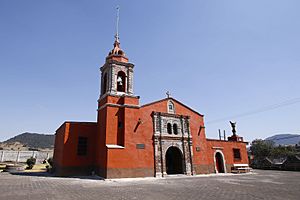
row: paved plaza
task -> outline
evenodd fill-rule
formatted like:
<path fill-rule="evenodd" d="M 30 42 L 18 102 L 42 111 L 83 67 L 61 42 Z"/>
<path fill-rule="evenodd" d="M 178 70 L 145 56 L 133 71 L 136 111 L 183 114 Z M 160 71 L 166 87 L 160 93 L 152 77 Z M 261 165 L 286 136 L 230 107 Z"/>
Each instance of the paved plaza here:
<path fill-rule="evenodd" d="M 101 180 L 94 177 L 64 178 L 30 175 L 13 175 L 5 172 L 0 173 L 0 200 L 15 200 L 13 199 L 32 200 L 49 199 L 62 200 L 91 199 L 89 200 L 104 199 L 112 200 L 117 199 L 130 199 L 153 200 L 178 199 L 182 200 L 193 199 L 233 199 L 237 200 L 250 199 L 300 199 L 300 172 L 274 171 L 268 171 L 256 170 L 250 174 L 240 174 L 236 175 L 232 174 L 218 175 L 203 175 L 191 177 L 179 176 L 174 176 L 160 179 L 152 178 Z"/>

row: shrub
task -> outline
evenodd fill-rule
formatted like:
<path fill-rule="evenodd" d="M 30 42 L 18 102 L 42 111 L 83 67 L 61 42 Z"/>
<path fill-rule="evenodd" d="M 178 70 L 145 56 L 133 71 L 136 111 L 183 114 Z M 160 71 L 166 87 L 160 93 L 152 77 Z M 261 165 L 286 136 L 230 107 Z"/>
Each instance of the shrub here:
<path fill-rule="evenodd" d="M 36 162 L 36 158 L 30 157 L 32 158 L 27 159 L 26 164 L 28 165 L 27 169 L 32 169 Z"/>
<path fill-rule="evenodd" d="M 50 158 L 49 157 L 47 161 L 52 168 L 53 165 L 53 158 L 51 157 Z"/>

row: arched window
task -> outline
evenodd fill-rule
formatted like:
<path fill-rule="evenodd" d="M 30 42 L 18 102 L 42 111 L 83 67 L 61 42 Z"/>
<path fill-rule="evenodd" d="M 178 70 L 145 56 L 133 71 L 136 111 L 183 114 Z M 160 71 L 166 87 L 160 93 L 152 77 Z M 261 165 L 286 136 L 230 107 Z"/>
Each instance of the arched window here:
<path fill-rule="evenodd" d="M 105 73 L 103 78 L 102 89 L 102 94 L 105 94 L 107 91 L 107 73 Z"/>
<path fill-rule="evenodd" d="M 168 101 L 168 109 L 167 107 L 168 113 L 170 113 L 174 114 L 175 112 L 174 103 L 172 101 Z"/>
<path fill-rule="evenodd" d="M 167 125 L 167 130 L 168 134 L 172 134 L 172 126 L 169 122 Z"/>
<path fill-rule="evenodd" d="M 124 72 L 123 71 L 119 71 L 117 75 L 117 91 L 120 92 L 125 92 L 125 85 L 126 87 L 125 78 L 126 76 Z"/>
<path fill-rule="evenodd" d="M 176 123 L 174 124 L 173 125 L 173 132 L 176 136 L 178 133 L 178 128 Z"/>

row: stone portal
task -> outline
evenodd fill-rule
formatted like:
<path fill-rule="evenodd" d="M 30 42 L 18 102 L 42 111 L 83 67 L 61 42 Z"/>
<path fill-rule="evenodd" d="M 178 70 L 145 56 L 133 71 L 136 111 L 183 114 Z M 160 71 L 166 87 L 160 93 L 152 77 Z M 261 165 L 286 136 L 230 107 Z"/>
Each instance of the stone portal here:
<path fill-rule="evenodd" d="M 167 113 L 153 112 L 152 115 L 153 118 L 154 132 L 153 138 L 154 142 L 154 149 L 155 157 L 154 155 L 155 165 L 155 176 L 158 177 L 164 176 L 168 174 L 182 174 L 191 175 L 195 174 L 193 167 L 192 159 L 193 155 L 192 150 L 192 138 L 190 133 L 189 120 L 188 116 L 179 115 Z"/>

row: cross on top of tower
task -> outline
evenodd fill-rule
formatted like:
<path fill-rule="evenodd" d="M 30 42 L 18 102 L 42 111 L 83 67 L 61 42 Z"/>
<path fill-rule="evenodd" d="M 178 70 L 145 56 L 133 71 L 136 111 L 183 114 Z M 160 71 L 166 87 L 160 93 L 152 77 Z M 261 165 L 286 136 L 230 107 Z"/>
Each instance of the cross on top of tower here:
<path fill-rule="evenodd" d="M 109 60 L 109 59 L 118 61 L 123 62 L 128 62 L 128 58 L 126 56 L 124 52 L 120 47 L 119 34 L 119 21 L 120 17 L 119 12 L 120 8 L 118 5 L 116 9 L 117 9 L 116 24 L 116 32 L 115 36 L 114 47 L 109 53 L 106 59 Z"/>
<path fill-rule="evenodd" d="M 119 13 L 120 7 L 118 6 L 115 8 L 117 9 L 116 24 L 116 28 L 115 41 L 119 42 Z"/>

